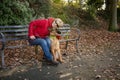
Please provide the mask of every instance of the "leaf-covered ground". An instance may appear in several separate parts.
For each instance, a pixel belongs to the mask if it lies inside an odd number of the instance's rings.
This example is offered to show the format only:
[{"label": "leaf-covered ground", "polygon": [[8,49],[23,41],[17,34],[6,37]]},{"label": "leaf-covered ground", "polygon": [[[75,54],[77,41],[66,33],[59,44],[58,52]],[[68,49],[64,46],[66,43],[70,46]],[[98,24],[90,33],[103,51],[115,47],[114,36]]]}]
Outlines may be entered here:
[{"label": "leaf-covered ground", "polygon": [[[23,49],[9,50],[7,48],[6,53],[5,61],[7,66],[7,67],[11,68],[6,70],[1,70],[0,73],[1,76],[7,76],[13,74],[19,73],[21,72],[25,72],[30,69],[30,67],[38,65],[37,66],[37,67],[41,73],[40,76],[41,76],[41,80],[83,80],[120,80],[120,32],[110,32],[108,31],[104,28],[100,29],[94,28],[85,28],[81,27],[83,28],[79,28],[81,32],[80,33],[81,37],[79,41],[79,53],[76,53],[75,50],[76,50],[73,44],[75,43],[71,42],[70,41],[69,46],[67,52],[63,48],[62,50],[63,57],[65,61],[65,63],[61,64],[57,67],[53,67],[48,65],[46,66],[45,67],[42,63],[42,54],[43,53],[40,48],[39,52],[40,52],[39,54],[35,54],[34,51],[34,47],[28,47]],[[21,77],[21,80],[29,80],[29,78],[26,78],[22,79]],[[29,68],[25,69],[27,68],[24,66],[29,66]],[[61,45],[62,49],[63,47],[63,45]],[[22,65],[22,69],[21,67]]]}]

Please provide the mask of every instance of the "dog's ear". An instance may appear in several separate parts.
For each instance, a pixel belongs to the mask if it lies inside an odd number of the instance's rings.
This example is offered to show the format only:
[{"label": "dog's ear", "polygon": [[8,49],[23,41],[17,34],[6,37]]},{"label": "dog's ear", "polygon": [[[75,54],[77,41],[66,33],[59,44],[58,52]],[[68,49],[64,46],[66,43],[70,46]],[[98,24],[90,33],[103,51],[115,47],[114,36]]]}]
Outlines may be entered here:
[{"label": "dog's ear", "polygon": [[60,30],[56,29],[56,32],[59,34],[61,34]]}]

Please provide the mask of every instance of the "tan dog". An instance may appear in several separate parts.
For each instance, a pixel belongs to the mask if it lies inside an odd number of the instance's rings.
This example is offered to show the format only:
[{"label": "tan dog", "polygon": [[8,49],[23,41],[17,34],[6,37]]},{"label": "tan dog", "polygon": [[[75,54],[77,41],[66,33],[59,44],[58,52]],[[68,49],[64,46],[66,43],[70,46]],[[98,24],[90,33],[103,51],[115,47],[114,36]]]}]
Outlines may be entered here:
[{"label": "tan dog", "polygon": [[58,35],[57,30],[53,28],[51,29],[50,30],[50,34],[51,46],[51,50],[53,57],[54,61],[58,61],[62,63],[64,62],[62,58],[62,55],[60,51],[60,46],[58,38],[55,36]]}]

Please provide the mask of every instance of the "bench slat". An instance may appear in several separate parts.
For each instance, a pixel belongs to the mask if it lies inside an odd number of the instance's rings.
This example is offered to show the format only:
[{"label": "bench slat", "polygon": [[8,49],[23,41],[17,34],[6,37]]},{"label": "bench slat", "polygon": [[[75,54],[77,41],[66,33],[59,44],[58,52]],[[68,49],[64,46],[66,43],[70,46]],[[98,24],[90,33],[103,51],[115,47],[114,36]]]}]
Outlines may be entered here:
[{"label": "bench slat", "polygon": [[22,40],[27,40],[27,38],[26,37],[22,37],[20,38],[6,38],[6,43],[7,41],[11,41]]},{"label": "bench slat", "polygon": [[70,32],[70,30],[60,30],[60,32],[65,33]]},{"label": "bench slat", "polygon": [[72,41],[76,41],[78,39],[67,39],[65,40],[61,40],[58,42],[64,42],[69,41],[67,42]]},{"label": "bench slat", "polygon": [[27,29],[15,29],[17,30],[11,29],[13,30],[10,29],[8,30],[1,30],[0,32],[4,33],[8,33],[13,32],[11,33],[16,32],[27,32],[29,30]]},{"label": "bench slat", "polygon": [[28,26],[27,25],[23,25],[17,26],[13,25],[15,26],[0,26],[0,29],[4,29],[15,28],[13,29],[18,28],[28,28]]},{"label": "bench slat", "polygon": [[12,49],[16,48],[25,47],[29,45],[16,45],[14,46],[7,46],[6,48]]},{"label": "bench slat", "polygon": [[9,34],[4,34],[6,38],[7,37],[12,36],[13,37],[26,36],[29,34],[27,33],[11,33]]}]

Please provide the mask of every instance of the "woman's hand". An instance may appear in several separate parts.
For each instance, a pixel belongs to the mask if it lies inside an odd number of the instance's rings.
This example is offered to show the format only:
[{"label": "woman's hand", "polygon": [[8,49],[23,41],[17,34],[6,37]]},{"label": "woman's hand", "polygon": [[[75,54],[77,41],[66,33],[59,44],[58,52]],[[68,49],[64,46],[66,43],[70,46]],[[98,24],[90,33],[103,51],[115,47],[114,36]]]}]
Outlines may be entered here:
[{"label": "woman's hand", "polygon": [[30,39],[33,39],[31,40],[35,39],[35,36],[30,36]]}]

